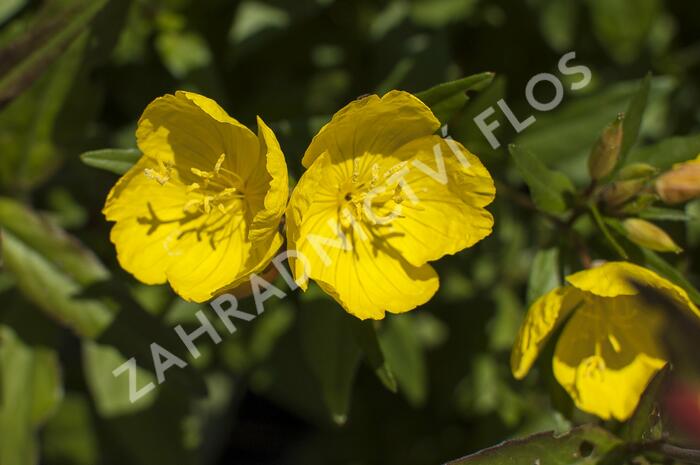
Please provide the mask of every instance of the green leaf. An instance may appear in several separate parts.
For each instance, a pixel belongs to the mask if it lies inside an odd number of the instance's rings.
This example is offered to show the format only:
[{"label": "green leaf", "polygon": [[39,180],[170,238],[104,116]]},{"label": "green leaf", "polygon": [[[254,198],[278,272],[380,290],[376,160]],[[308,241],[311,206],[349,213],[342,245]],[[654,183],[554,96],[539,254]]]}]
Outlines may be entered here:
[{"label": "green leaf", "polygon": [[657,0],[590,0],[586,3],[590,6],[593,31],[598,40],[603,44],[606,51],[620,63],[630,63],[639,55],[648,39],[653,23],[659,15],[661,3]]},{"label": "green leaf", "polygon": [[197,436],[203,434],[192,415],[193,400],[179,391],[172,391],[173,385],[166,382],[159,390],[155,403],[149,408],[126,414],[102,419],[101,423],[109,434],[109,441],[100,444],[102,457],[109,457],[112,463],[126,463],[138,465],[144,465],[156,463],[175,463],[185,465],[193,465],[200,462],[197,458],[195,450],[199,444]]},{"label": "green leaf", "polygon": [[[185,358],[185,348],[174,333],[166,328],[161,322],[147,312],[132,298],[125,296],[126,292],[107,279],[109,274],[101,263],[75,239],[49,221],[13,200],[0,198],[0,224],[3,228],[2,250],[5,267],[14,276],[18,289],[32,302],[54,319],[83,337],[116,347],[127,357],[136,356],[138,363],[153,371],[150,349],[150,343],[157,342],[163,347],[181,358]],[[203,380],[192,367],[188,366],[184,369],[170,370],[168,376],[172,382],[192,392],[201,393],[205,390]]]},{"label": "green leaf", "polygon": [[[455,139],[461,142],[473,152],[482,156],[494,154],[494,150],[474,121],[473,119],[490,107],[495,107],[500,99],[505,98],[506,86],[506,80],[504,76],[497,76],[492,83],[469,100],[463,112],[451,125],[449,129]],[[504,124],[508,124],[502,112],[498,111],[492,115],[492,120],[499,122],[502,128]],[[500,147],[496,151],[503,151]]]},{"label": "green leaf", "polygon": [[0,197],[0,224],[5,232],[15,237],[44,257],[62,272],[68,275],[81,284],[87,284],[107,278],[110,274],[93,253],[84,247],[73,237],[68,234],[48,217],[38,214],[22,204],[12,199]]},{"label": "green leaf", "polygon": [[83,285],[106,277],[108,273],[95,257],[61,229],[12,200],[0,198],[0,224],[4,229],[2,249],[5,266],[15,277],[17,286],[27,298],[50,315],[83,336],[96,337],[112,322],[113,311],[98,302],[78,299],[74,296],[81,290]]},{"label": "green leaf", "polygon": [[551,165],[564,160],[581,156],[585,159],[600,134],[601,129],[615,119],[618,114],[624,110],[630,99],[635,93],[637,89],[637,83],[627,82],[610,87],[601,92],[591,95],[584,96],[567,102],[559,108],[547,114],[537,115],[537,122],[516,137],[516,144],[537,153],[543,162]]},{"label": "green leaf", "polygon": [[551,290],[561,285],[559,273],[559,252],[556,247],[538,250],[533,260],[528,282],[527,295],[527,302],[529,306],[535,300]]},{"label": "green leaf", "polygon": [[681,210],[659,207],[649,207],[637,214],[641,218],[649,220],[666,221],[679,221],[683,222],[695,219],[687,213]]},{"label": "green leaf", "polygon": [[620,162],[617,166],[622,166],[630,149],[634,145],[638,138],[640,129],[650,90],[651,82],[651,74],[649,73],[642,81],[637,92],[631,100],[626,110],[623,122],[623,139],[620,151]]},{"label": "green leaf", "polygon": [[633,415],[625,424],[622,430],[622,436],[625,440],[634,442],[651,441],[660,439],[663,432],[661,413],[659,407],[659,397],[664,383],[670,370],[670,366],[666,365],[663,369],[656,374],[647,387]]},{"label": "green leaf", "polygon": [[[126,362],[125,357],[115,348],[86,340],[83,344],[83,362],[86,380],[95,403],[98,412],[101,417],[106,418],[129,414],[149,408],[156,399],[156,390],[152,391],[132,403],[130,399],[130,375],[123,375],[115,378],[112,371]],[[155,376],[138,366],[136,372],[137,390],[150,383],[156,384]]]},{"label": "green leaf", "polygon": [[664,170],[671,168],[674,164],[686,161],[695,158],[700,152],[700,134],[696,134],[688,136],[668,138],[656,144],[644,147],[636,150],[631,153],[629,157],[629,162],[645,162]]},{"label": "green leaf", "polygon": [[80,0],[72,2],[71,6],[58,14],[43,14],[37,24],[33,25],[26,33],[0,51],[0,107],[7,103],[31,85],[53,61],[57,59],[86,28],[94,17],[106,4],[108,0],[94,0],[88,1]]},{"label": "green leaf", "polygon": [[572,2],[565,0],[550,0],[545,2],[540,8],[540,12],[539,23],[541,32],[545,39],[552,48],[560,52],[564,52],[571,48],[576,35],[577,21],[580,9],[580,5],[576,2]]},{"label": "green leaf", "polygon": [[622,441],[602,428],[592,425],[585,425],[559,435],[549,432],[540,433],[520,439],[507,441],[497,446],[483,450],[472,455],[450,462],[445,465],[510,465],[515,464],[568,465],[594,465],[608,452]]},{"label": "green leaf", "polygon": [[59,409],[47,424],[42,435],[42,452],[48,463],[62,463],[78,465],[94,465],[98,463],[98,440],[93,422],[89,402],[82,394],[67,394]]},{"label": "green leaf", "polygon": [[73,296],[81,290],[80,284],[72,277],[62,272],[58,265],[52,262],[37,250],[32,248],[10,232],[6,231],[3,237],[2,251],[5,264],[7,268],[15,277],[17,286],[27,298],[63,324],[81,335],[89,337],[96,337],[111,323],[113,315],[111,310],[97,302],[78,299]]},{"label": "green leaf", "polygon": [[137,149],[102,149],[86,152],[80,155],[81,160],[87,165],[96,168],[105,170],[117,174],[121,175],[125,173],[138,161],[141,156],[141,152]]},{"label": "green leaf", "polygon": [[423,405],[427,396],[427,371],[424,348],[416,333],[415,323],[411,315],[398,315],[385,318],[383,330],[379,334],[380,346],[388,363],[392,368],[400,389],[411,404],[417,407]]},{"label": "green leaf", "polygon": [[29,0],[4,0],[0,5],[0,25],[10,18],[24,7],[25,7]]},{"label": "green leaf", "polygon": [[509,148],[519,172],[530,189],[532,198],[536,206],[541,210],[549,213],[556,214],[565,212],[568,207],[567,194],[573,194],[574,187],[570,180],[562,173],[548,169],[538,157],[528,150],[512,144]]},{"label": "green leaf", "polygon": [[381,348],[375,327],[375,322],[372,320],[353,320],[351,323],[353,332],[360,347],[364,353],[368,362],[383,385],[392,392],[397,392],[398,389],[396,379],[389,365],[386,360]]},{"label": "green leaf", "polygon": [[74,83],[87,42],[87,35],[70,46],[63,57],[59,60],[30,88],[0,112],[0,149],[3,155],[0,165],[0,183],[13,189],[27,190],[50,176],[59,165],[61,153],[54,140],[60,112],[66,102],[69,91]]},{"label": "green leaf", "polygon": [[353,335],[349,319],[354,317],[350,316],[328,299],[324,299],[305,304],[300,313],[301,341],[303,352],[308,365],[321,387],[324,399],[334,422],[340,425],[346,423],[353,383],[360,358],[360,350]]},{"label": "green leaf", "polygon": [[35,435],[35,431],[57,407],[63,394],[58,355],[54,350],[46,347],[30,345],[22,340],[10,326],[0,325],[0,462],[4,465],[32,465],[37,463],[38,453]]},{"label": "green leaf", "polygon": [[687,230],[687,242],[689,247],[696,247],[700,246],[700,200],[695,200],[686,204],[686,212],[689,219],[686,226]]},{"label": "green leaf", "polygon": [[485,72],[460,79],[440,84],[416,94],[417,97],[430,107],[434,114],[442,124],[446,124],[456,113],[464,107],[468,100],[466,92],[470,90],[477,91],[482,90],[491,84],[495,75],[491,72]]}]

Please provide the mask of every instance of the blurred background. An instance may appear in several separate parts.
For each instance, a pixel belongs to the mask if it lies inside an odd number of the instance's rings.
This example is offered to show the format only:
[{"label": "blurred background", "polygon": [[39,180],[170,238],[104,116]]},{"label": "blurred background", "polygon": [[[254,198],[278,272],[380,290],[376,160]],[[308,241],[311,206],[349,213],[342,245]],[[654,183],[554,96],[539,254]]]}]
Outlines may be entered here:
[{"label": "blurred background", "polygon": [[[513,381],[508,364],[511,345],[528,302],[557,284],[559,270],[567,271],[567,248],[547,222],[517,204],[526,191],[504,148],[512,141],[522,144],[582,185],[587,182],[586,155],[603,127],[625,108],[646,73],[653,73],[650,97],[641,132],[641,145],[700,131],[700,3],[684,0],[420,0],[160,0],[0,0],[0,223],[3,228],[3,269],[0,273],[0,465],[128,464],[438,464],[522,434],[559,429],[585,420],[552,378],[547,360],[524,382]],[[265,313],[216,346],[198,341],[204,356],[164,384],[157,394],[130,405],[126,377],[114,378],[110,372],[133,354],[148,358],[144,349],[152,340],[168,340],[176,323],[196,329],[195,311],[207,308],[179,300],[167,286],[143,286],[119,268],[101,207],[118,175],[84,165],[78,155],[91,149],[135,147],[135,123],[150,100],[178,89],[193,90],[215,99],[233,116],[253,129],[258,114],[277,132],[293,179],[301,174],[300,156],[317,130],[339,108],[361,95],[399,89],[417,92],[443,82],[486,71],[497,73],[492,85],[475,94],[449,124],[449,133],[479,156],[497,181],[499,196],[489,209],[497,217],[494,233],[475,247],[435,264],[442,279],[439,294],[422,309],[375,324],[358,324],[316,288],[266,303]],[[524,98],[525,83],[536,73],[556,71],[560,56],[575,50],[574,63],[590,67],[593,81],[583,90],[566,93],[562,106],[546,114],[532,110]],[[519,135],[503,119],[496,133],[503,146],[493,151],[472,118],[503,97],[521,120],[533,113],[538,121]],[[676,263],[689,276],[697,276],[700,224],[674,223],[668,229],[687,246],[687,255]],[[139,386],[154,378],[147,366],[139,369]],[[243,300],[240,308],[253,308],[252,300]],[[543,101],[551,90],[542,85]]]}]

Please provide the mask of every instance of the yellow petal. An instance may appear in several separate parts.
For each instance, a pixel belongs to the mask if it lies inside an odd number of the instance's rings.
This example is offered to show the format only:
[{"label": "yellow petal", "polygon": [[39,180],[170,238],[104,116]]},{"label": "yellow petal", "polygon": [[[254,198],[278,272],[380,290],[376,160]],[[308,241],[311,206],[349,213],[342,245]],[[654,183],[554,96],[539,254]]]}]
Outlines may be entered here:
[{"label": "yellow petal", "polygon": [[287,166],[280,146],[272,130],[258,116],[258,135],[261,153],[261,159],[265,161],[265,171],[251,180],[246,193],[247,199],[253,203],[252,196],[260,197],[259,193],[263,193],[260,208],[253,219],[249,235],[250,241],[256,241],[270,234],[277,234],[277,227],[286,207],[289,193],[289,186]]},{"label": "yellow petal", "polygon": [[[438,276],[430,265],[415,267],[380,248],[373,248],[367,241],[357,240],[351,243],[350,249],[346,250],[339,246],[324,246],[328,262],[324,261],[315,247],[311,246],[309,240],[299,242],[299,251],[309,258],[311,272],[310,276],[347,311],[361,319],[382,319],[387,311],[391,313],[402,313],[413,309],[427,302],[435,293],[439,286]],[[318,235],[332,240],[337,239],[331,229],[318,231]]]},{"label": "yellow petal", "polygon": [[202,302],[214,297],[215,291],[235,282],[242,275],[246,275],[249,269],[248,259],[251,255],[251,245],[247,240],[248,227],[242,214],[226,215],[215,209],[208,214],[201,214],[196,224],[182,226],[179,231],[179,238],[167,271],[168,280],[175,291],[186,300]]},{"label": "yellow petal", "polygon": [[156,160],[143,156],[117,183],[109,193],[103,212],[108,220],[117,222],[112,229],[110,238],[117,248],[117,256],[121,267],[146,284],[164,283],[167,279],[166,274],[172,255],[172,247],[176,241],[180,225],[176,219],[183,217],[183,206],[187,200],[186,188],[179,179],[176,172],[170,173],[171,178],[168,182],[161,184],[146,174],[146,170],[152,170],[156,172],[161,169]]},{"label": "yellow petal", "polygon": [[511,369],[514,376],[518,379],[524,378],[549,338],[568,317],[571,313],[582,301],[582,296],[580,292],[569,286],[565,286],[552,290],[535,301],[529,309],[515,341],[511,357]]},{"label": "yellow petal", "polygon": [[[495,193],[493,181],[488,172],[477,158],[461,145],[453,141],[449,144],[439,136],[427,136],[408,143],[391,156],[392,164],[404,163],[405,176],[401,176],[407,186],[400,204],[394,207],[396,216],[384,226],[386,241],[408,261],[416,267],[445,255],[453,254],[473,245],[491,233],[493,225],[493,216],[483,208],[493,200]],[[376,215],[386,215],[380,212]]]},{"label": "yellow petal", "polygon": [[189,183],[199,180],[189,172],[191,167],[207,172],[212,169],[222,154],[226,154],[223,167],[235,173],[244,180],[250,178],[253,171],[259,166],[260,150],[257,138],[250,130],[228,115],[212,100],[197,94],[179,91],[174,95],[167,95],[158,98],[148,105],[139,121],[136,133],[138,146],[144,154],[173,165],[179,171],[183,181]]},{"label": "yellow petal", "polygon": [[[286,227],[287,245],[289,250],[298,250],[298,243],[300,239],[300,228],[305,215],[314,199],[314,194],[318,191],[320,182],[323,178],[324,173],[330,165],[329,156],[324,152],[302,176],[292,192],[289,203],[286,210]],[[307,289],[304,263],[292,256],[289,259],[290,267],[297,282],[303,290]]]},{"label": "yellow petal", "polygon": [[570,395],[579,409],[606,419],[614,418],[623,422],[631,416],[650,380],[667,363],[658,342],[663,325],[660,315],[647,307],[641,299],[636,297],[623,297],[607,298],[593,297],[576,311],[565,327],[555,349],[553,368],[555,377]]},{"label": "yellow petal", "polygon": [[201,302],[211,298],[218,289],[226,287],[265,267],[282,242],[279,234],[271,235],[265,243],[260,243],[253,247],[247,236],[248,228],[245,218],[243,206],[226,214],[216,209],[207,214],[201,212],[185,213],[182,209],[188,198],[185,186],[173,172],[169,181],[162,185],[150,178],[143,171],[147,169],[159,170],[157,161],[144,156],[117,184],[110,193],[104,211],[108,221],[115,221],[110,238],[116,247],[118,259],[122,267],[144,283],[153,284],[169,281],[174,290],[185,299]]},{"label": "yellow petal", "polygon": [[306,151],[302,161],[303,166],[307,168],[324,152],[328,151],[332,161],[336,162],[362,155],[366,152],[376,154],[391,154],[406,143],[414,139],[433,134],[441,125],[426,105],[410,93],[394,90],[381,97],[372,95],[355,100],[336,113],[328,124],[324,126],[314,138]]},{"label": "yellow petal", "polygon": [[608,262],[598,267],[576,273],[567,277],[568,282],[582,291],[586,291],[602,297],[612,297],[628,295],[637,295],[638,291],[634,284],[634,282],[652,287],[663,293],[700,318],[700,311],[690,299],[686,291],[655,273],[640,266],[627,262]]}]

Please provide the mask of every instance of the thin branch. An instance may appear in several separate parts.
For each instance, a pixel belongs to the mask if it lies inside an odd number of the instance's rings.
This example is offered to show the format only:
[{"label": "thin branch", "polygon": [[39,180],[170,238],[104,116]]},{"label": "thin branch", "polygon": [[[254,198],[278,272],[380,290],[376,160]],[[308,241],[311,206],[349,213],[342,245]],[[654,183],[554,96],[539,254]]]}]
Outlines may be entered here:
[{"label": "thin branch", "polygon": [[666,443],[662,443],[658,445],[658,451],[670,458],[683,462],[691,464],[700,464],[700,450],[683,448]]}]

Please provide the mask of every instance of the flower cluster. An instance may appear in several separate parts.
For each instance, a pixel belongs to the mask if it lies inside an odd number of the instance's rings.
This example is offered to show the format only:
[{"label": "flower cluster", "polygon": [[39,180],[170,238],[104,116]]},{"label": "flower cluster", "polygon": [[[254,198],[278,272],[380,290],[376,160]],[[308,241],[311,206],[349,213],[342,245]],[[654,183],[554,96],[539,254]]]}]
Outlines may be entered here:
[{"label": "flower cluster", "polygon": [[[369,95],[344,106],[314,137],[301,160],[305,171],[290,195],[286,161],[274,133],[259,117],[257,135],[233,118],[211,99],[186,91],[158,98],[145,109],[135,134],[143,157],[113,186],[103,212],[114,225],[111,235],[121,266],[145,284],[168,283],[185,300],[200,302],[246,286],[251,278],[264,273],[285,244],[294,281],[306,291],[309,277],[357,319],[382,319],[386,312],[403,313],[430,301],[439,286],[438,274],[429,263],[472,246],[490,234],[495,220],[486,208],[496,196],[493,179],[477,157],[456,141],[436,135],[441,125],[428,106],[408,92],[392,91],[383,96]],[[512,371],[517,379],[526,375],[551,335],[560,330],[553,357],[553,374],[579,408],[605,419],[629,419],[649,381],[669,360],[660,341],[665,323],[664,313],[641,297],[635,283],[651,286],[698,318],[700,313],[684,290],[646,269],[628,262],[612,262],[568,276],[568,284],[544,295],[530,307],[512,351]],[[598,200],[615,209],[633,199],[657,172],[649,166],[631,166],[621,171],[619,179],[597,191]],[[671,204],[697,197],[698,159],[678,166],[655,181],[658,197]],[[594,150],[590,162],[592,179],[608,178],[617,163],[622,127],[619,120],[608,128]],[[623,225],[629,240],[654,250],[679,252],[680,248],[658,228],[640,219],[628,218]]]},{"label": "flower cluster", "polygon": [[147,107],[137,126],[137,143],[144,156],[118,182],[108,196],[104,211],[108,220],[116,222],[111,234],[122,267],[147,284],[168,282],[184,299],[201,302],[242,285],[247,278],[264,270],[284,243],[279,227],[286,210],[287,248],[303,258],[291,261],[295,279],[304,289],[309,276],[355,317],[381,319],[386,312],[406,312],[428,301],[438,289],[438,276],[428,262],[471,246],[491,233],[494,218],[484,209],[496,195],[491,177],[478,159],[459,143],[434,135],[441,125],[426,104],[407,92],[392,91],[380,98],[374,95],[359,99],[340,110],[312,141],[302,161],[306,169],[288,203],[288,183],[285,159],[273,132],[258,118],[258,137],[208,98],[184,91],[158,98]]}]

